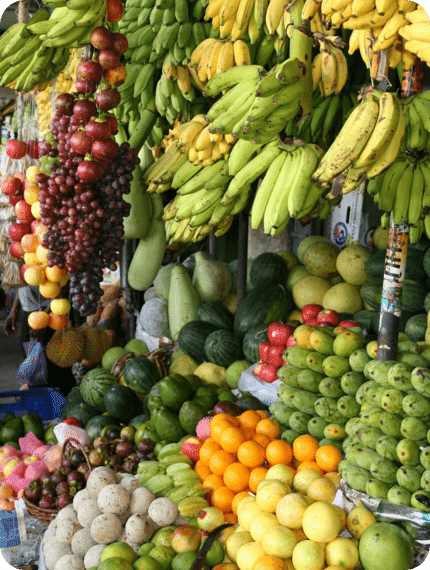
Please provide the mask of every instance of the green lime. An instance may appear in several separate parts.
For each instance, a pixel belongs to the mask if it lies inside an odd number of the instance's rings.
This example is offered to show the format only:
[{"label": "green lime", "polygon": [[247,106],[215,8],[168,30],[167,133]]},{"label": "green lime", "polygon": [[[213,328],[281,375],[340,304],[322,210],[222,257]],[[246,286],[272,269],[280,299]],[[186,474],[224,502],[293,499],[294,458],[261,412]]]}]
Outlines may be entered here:
[{"label": "green lime", "polygon": [[56,426],[51,426],[45,431],[44,438],[45,443],[49,443],[51,441],[55,443],[59,442],[58,441],[56,435],[55,437],[54,428]]},{"label": "green lime", "polygon": [[138,556],[135,552],[131,546],[124,542],[114,542],[105,547],[101,555],[101,563],[110,558],[117,557],[122,558],[131,564],[133,564],[138,557]]},{"label": "green lime", "polygon": [[161,566],[159,562],[153,558],[149,556],[142,556],[136,560],[133,565],[133,569],[136,570],[161,570]]},{"label": "green lime", "polygon": [[151,550],[155,547],[155,544],[151,542],[147,542],[149,543],[142,544],[139,548],[137,552],[138,557],[143,556],[147,556]]},{"label": "green lime", "polygon": [[222,562],[225,556],[224,549],[219,541],[215,540],[208,553],[207,554],[205,564],[210,568],[219,564]]},{"label": "green lime", "polygon": [[172,562],[172,570],[189,570],[194,562],[198,554],[197,552],[189,551],[178,553],[175,557]]},{"label": "green lime", "polygon": [[176,553],[171,547],[167,546],[157,546],[150,550],[149,556],[153,558],[158,561],[161,567],[161,570],[170,570],[173,558],[174,558]]},{"label": "green lime", "polygon": [[123,558],[118,556],[116,557],[109,558],[100,563],[99,570],[133,570],[133,566],[129,562]]}]

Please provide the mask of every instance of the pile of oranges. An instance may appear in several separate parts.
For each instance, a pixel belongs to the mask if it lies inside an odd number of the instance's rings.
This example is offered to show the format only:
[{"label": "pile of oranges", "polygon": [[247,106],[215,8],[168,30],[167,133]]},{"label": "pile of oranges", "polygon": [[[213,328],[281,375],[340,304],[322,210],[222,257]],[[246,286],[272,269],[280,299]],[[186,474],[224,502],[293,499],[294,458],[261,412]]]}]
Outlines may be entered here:
[{"label": "pile of oranges", "polygon": [[314,469],[323,475],[327,473],[333,481],[336,477],[337,466],[343,457],[335,446],[324,446],[320,448],[317,440],[308,434],[296,438],[292,446],[287,442],[279,438],[280,432],[279,424],[274,420],[269,418],[265,411],[255,410],[247,410],[236,418],[223,413],[215,415],[210,422],[210,436],[199,450],[199,459],[196,463],[194,469],[199,475],[205,489],[209,491],[207,498],[212,505],[223,512],[227,522],[237,523],[236,511],[238,503],[251,493],[256,493],[259,483],[265,480],[268,469],[277,464],[287,465],[294,475],[298,470],[309,468]]}]

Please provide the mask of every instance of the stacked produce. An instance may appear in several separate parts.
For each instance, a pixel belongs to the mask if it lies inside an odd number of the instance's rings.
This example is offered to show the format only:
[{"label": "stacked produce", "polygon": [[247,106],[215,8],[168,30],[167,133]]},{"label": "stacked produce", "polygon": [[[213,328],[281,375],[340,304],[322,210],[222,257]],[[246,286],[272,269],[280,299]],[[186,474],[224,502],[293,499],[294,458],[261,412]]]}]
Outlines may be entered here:
[{"label": "stacked produce", "polygon": [[333,94],[339,94],[346,84],[348,72],[347,63],[345,56],[341,49],[345,47],[340,38],[335,36],[331,36],[329,41],[320,40],[320,52],[315,58],[312,65],[313,90],[319,87],[323,98],[328,97]]},{"label": "stacked produce", "polygon": [[407,21],[399,31],[400,35],[404,38],[404,47],[413,54],[415,54],[422,60],[429,64],[429,48],[428,33],[430,24],[428,15],[424,8],[419,4],[417,4],[416,9],[405,14],[406,19]]}]

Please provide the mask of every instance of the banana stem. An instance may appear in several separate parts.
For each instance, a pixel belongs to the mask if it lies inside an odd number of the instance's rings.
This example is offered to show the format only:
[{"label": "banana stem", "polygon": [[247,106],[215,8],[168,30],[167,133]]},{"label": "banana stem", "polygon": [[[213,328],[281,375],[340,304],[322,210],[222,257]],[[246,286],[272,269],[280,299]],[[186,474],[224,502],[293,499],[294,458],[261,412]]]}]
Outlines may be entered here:
[{"label": "banana stem", "polygon": [[304,65],[306,71],[302,80],[304,83],[304,91],[301,99],[302,115],[303,117],[311,113],[313,106],[312,104],[313,90],[311,69],[312,65],[312,47],[313,39],[296,28],[299,26],[310,30],[310,23],[304,24],[302,18],[302,11],[304,4],[304,0],[297,0],[290,3],[289,10],[291,15],[292,31],[290,42],[290,51],[289,56],[298,58]]}]

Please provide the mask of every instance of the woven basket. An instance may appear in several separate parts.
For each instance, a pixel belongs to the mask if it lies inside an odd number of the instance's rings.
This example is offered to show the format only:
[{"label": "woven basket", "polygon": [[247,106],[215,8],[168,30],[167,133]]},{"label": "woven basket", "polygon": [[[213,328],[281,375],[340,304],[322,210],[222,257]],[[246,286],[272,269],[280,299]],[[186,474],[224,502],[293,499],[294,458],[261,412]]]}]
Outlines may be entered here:
[{"label": "woven basket", "polygon": [[[59,511],[58,507],[54,508],[44,508],[40,507],[27,498],[23,494],[23,499],[27,508],[28,512],[33,516],[39,520],[45,522],[50,522],[56,515]],[[81,451],[84,456],[90,471],[92,470],[90,462],[86,452],[83,447],[78,440],[73,438],[69,438],[64,442],[62,451],[63,456],[68,446],[72,447]]]}]

